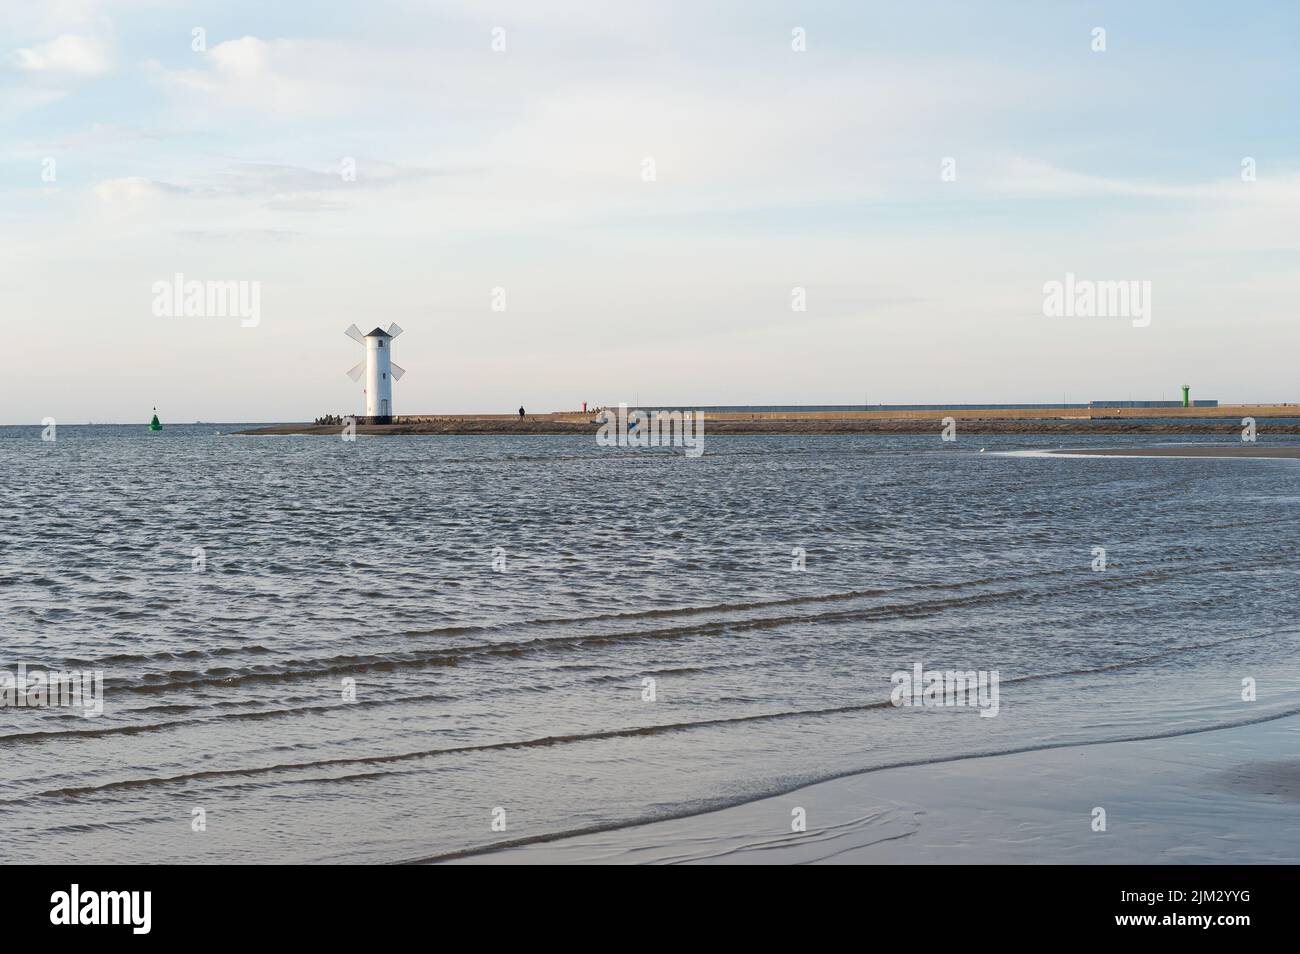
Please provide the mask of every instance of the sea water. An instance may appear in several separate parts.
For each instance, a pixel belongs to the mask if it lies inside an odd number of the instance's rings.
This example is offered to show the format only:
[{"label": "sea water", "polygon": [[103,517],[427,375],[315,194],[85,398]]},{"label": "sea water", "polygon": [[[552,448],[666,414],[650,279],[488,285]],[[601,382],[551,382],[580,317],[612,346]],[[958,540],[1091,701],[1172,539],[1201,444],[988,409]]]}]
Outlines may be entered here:
[{"label": "sea water", "polygon": [[[997,451],[1058,447],[1062,437],[712,436],[698,459],[671,448],[605,448],[588,437],[231,437],[235,425],[59,428],[52,442],[37,428],[0,428],[0,668],[101,674],[102,713],[60,705],[0,707],[0,859],[10,862],[367,862],[424,859],[710,810],[849,772],[984,753],[1191,732],[1300,711],[1300,463],[1288,460],[1089,459],[999,455]],[[891,675],[916,667],[999,674],[996,718],[973,707],[891,706]],[[1081,437],[1069,446],[1141,443],[1143,438]]]}]

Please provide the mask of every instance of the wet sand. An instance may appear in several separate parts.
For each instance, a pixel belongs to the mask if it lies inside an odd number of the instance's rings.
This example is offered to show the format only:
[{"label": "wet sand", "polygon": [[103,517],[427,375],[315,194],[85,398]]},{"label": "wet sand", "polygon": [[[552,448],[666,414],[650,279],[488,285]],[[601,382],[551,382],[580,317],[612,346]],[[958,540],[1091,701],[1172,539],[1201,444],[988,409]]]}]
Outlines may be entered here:
[{"label": "wet sand", "polygon": [[[796,789],[789,793],[702,815],[528,845],[457,859],[457,863],[647,863],[746,864],[821,863],[1023,863],[1122,864],[1295,863],[1300,856],[1300,757],[1278,757],[1300,751],[1300,718],[1292,717],[1162,739],[1080,745],[879,770]],[[792,811],[804,810],[807,831],[792,832]],[[1096,808],[1105,809],[1105,831],[1093,831]]]}]

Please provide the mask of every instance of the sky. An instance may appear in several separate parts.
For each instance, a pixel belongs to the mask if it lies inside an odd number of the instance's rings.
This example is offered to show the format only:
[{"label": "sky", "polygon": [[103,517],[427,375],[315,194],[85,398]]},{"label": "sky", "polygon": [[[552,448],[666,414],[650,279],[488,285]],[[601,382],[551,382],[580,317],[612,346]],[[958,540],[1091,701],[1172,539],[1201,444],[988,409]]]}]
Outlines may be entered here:
[{"label": "sky", "polygon": [[[401,325],[392,356],[408,373],[393,389],[396,413],[549,411],[601,404],[659,405],[1058,402],[1191,396],[1230,402],[1300,401],[1300,113],[1300,5],[1284,2],[857,2],[498,0],[323,2],[136,0],[0,3],[0,318],[10,338],[10,368],[0,384],[0,423],[142,421],[157,407],[164,421],[294,421],[364,409],[361,387],[345,374],[363,355],[345,328]],[[1069,275],[1084,281],[1149,283],[1150,318],[1044,315],[1045,286]],[[258,292],[258,317],[168,314],[157,290],[181,274],[186,282],[239,282]]]}]

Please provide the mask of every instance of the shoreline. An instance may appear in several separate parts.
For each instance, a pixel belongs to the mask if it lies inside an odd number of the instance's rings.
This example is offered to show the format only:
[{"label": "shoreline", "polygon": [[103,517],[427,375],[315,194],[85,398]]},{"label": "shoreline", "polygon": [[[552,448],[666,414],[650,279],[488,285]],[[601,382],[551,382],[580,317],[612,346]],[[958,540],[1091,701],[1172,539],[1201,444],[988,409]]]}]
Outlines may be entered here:
[{"label": "shoreline", "polygon": [[[490,864],[545,864],[1024,863],[1120,864],[1293,863],[1300,850],[1300,757],[1278,757],[1299,750],[1300,716],[1287,714],[1244,724],[1165,737],[1068,745],[878,769],[813,784],[717,811],[506,848],[431,863]],[[791,832],[791,816],[796,807],[806,812],[807,831]],[[1106,831],[1093,831],[1096,808],[1105,809]]]}]

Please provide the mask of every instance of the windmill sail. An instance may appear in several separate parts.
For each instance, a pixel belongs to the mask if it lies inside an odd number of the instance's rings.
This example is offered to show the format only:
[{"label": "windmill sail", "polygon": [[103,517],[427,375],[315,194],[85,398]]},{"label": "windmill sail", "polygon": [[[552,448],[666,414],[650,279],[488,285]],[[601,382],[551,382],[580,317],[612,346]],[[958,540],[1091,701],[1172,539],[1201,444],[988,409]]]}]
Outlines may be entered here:
[{"label": "windmill sail", "polygon": [[395,363],[390,363],[391,372],[394,380],[400,380],[402,376],[406,373],[404,369]]},{"label": "windmill sail", "polygon": [[354,322],[344,333],[358,343],[364,343],[364,337]]},{"label": "windmill sail", "polygon": [[354,382],[359,380],[362,374],[364,373],[366,365],[366,360],[363,358],[362,360],[347,372],[347,374]]}]

